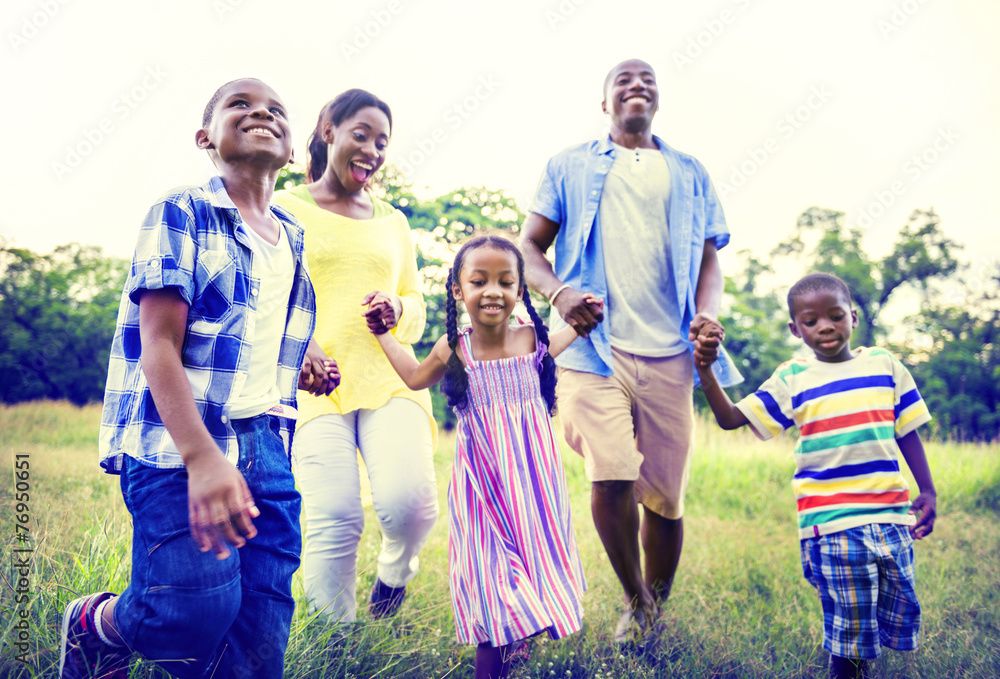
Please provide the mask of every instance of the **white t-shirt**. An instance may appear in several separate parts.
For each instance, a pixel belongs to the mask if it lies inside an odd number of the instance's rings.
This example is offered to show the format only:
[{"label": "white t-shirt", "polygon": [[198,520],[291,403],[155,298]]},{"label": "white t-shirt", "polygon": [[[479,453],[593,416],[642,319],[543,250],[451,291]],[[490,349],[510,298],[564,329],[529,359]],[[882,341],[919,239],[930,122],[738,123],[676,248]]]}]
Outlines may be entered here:
[{"label": "white t-shirt", "polygon": [[295,268],[294,257],[283,226],[278,228],[279,238],[277,244],[270,244],[245,224],[245,231],[249,234],[252,255],[251,274],[256,284],[250,295],[257,297],[255,329],[247,378],[239,395],[233,402],[230,411],[230,417],[234,419],[252,417],[263,413],[280,402],[280,394],[277,383],[277,367],[281,341],[283,337]]},{"label": "white t-shirt", "polygon": [[680,314],[672,268],[670,240],[667,218],[670,198],[670,173],[666,160],[658,149],[629,149],[615,144],[615,160],[606,178],[600,202],[599,217],[608,287],[608,316],[610,340],[613,347],[637,355],[656,357],[676,355],[686,350],[680,335]]}]

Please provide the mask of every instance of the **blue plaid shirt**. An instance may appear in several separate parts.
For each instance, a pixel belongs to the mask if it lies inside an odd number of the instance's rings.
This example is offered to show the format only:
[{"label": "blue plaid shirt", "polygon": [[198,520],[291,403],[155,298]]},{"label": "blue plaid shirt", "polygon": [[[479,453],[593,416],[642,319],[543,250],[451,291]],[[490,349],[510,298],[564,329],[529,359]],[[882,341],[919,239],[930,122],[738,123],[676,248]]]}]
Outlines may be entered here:
[{"label": "blue plaid shirt", "polygon": [[[607,285],[599,219],[599,205],[606,178],[614,161],[615,151],[609,137],[569,148],[550,159],[529,210],[560,225],[554,244],[554,272],[560,281],[607,300]],[[691,352],[694,346],[687,338],[689,326],[696,312],[695,297],[705,241],[712,238],[718,250],[726,245],[730,238],[723,211],[706,170],[696,158],[672,149],[658,137],[654,138],[669,167],[671,184],[668,219],[675,288],[682,317],[679,321],[679,335]],[[574,370],[606,376],[613,374],[611,344],[606,320],[585,338],[578,338],[556,358],[559,365]],[[722,387],[737,384],[743,379],[723,348],[713,368]],[[565,327],[566,323],[553,308],[550,318],[551,331]]]},{"label": "blue plaid shirt", "polygon": [[[142,291],[175,287],[189,307],[182,359],[200,415],[225,456],[235,464],[238,460],[237,440],[228,412],[246,380],[255,328],[259,280],[252,276],[251,253],[247,228],[218,176],[202,187],[181,187],[170,192],[150,209],[140,230],[131,268],[123,290],[111,351],[99,440],[100,464],[109,473],[120,473],[124,454],[156,468],[178,468],[184,465],[174,442],[161,421],[142,370],[138,304]],[[315,298],[305,259],[303,229],[291,214],[272,204],[271,211],[285,228],[296,262],[276,376],[282,405],[294,407],[300,367],[315,326]],[[289,443],[293,421],[280,418]]]}]

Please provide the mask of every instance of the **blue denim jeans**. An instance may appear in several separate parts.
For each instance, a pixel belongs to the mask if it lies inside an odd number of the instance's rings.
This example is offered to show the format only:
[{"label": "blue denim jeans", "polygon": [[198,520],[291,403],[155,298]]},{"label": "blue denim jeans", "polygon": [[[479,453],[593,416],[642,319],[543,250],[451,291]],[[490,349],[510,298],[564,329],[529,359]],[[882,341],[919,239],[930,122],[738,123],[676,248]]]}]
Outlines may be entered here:
[{"label": "blue denim jeans", "polygon": [[133,518],[132,581],[114,607],[115,626],[132,650],[155,662],[175,677],[196,679],[207,676],[220,678],[281,677],[294,606],[290,585],[301,555],[300,502],[276,418],[265,415],[232,422],[239,438],[239,466],[261,515],[253,520],[258,534],[224,560],[218,560],[212,551],[200,552],[191,536],[188,517],[187,470],[152,468],[126,456],[121,473],[121,485],[125,503]]}]

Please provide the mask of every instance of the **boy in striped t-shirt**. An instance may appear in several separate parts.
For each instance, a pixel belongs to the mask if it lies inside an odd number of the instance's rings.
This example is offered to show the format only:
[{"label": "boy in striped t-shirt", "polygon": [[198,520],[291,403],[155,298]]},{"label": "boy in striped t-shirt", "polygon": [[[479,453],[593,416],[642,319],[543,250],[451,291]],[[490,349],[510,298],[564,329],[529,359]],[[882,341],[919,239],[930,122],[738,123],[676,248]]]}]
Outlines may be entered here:
[{"label": "boy in striped t-shirt", "polygon": [[[797,501],[802,563],[805,577],[818,589],[824,612],[824,646],[831,654],[831,677],[867,677],[867,660],[879,657],[882,646],[900,650],[916,649],[921,613],[914,586],[913,541],[932,533],[936,512],[936,492],[917,428],[931,418],[908,370],[887,351],[876,348],[850,348],[850,337],[858,322],[847,285],[834,275],[815,273],[802,278],[788,292],[790,331],[814,351],[814,357],[783,362],[757,391],[735,405],[717,383],[709,366],[697,366],[705,394],[720,426],[731,430],[748,424],[758,437],[765,440],[795,425],[801,433],[794,452],[796,465],[793,486]],[[911,503],[909,487],[900,470],[897,453],[901,453],[920,489]]]}]

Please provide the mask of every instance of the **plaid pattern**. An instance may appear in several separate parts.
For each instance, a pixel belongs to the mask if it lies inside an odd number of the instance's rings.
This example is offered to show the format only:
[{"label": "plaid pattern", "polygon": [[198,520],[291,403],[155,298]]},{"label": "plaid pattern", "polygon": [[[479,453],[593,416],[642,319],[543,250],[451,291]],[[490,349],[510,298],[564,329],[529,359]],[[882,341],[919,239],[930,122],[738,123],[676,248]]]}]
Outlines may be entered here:
[{"label": "plaid pattern", "polygon": [[915,650],[918,645],[921,610],[916,596],[913,561],[913,540],[907,528],[899,525],[875,523],[801,541],[801,554],[804,577],[818,589],[824,615],[824,649],[837,656],[855,659],[873,659],[880,655],[882,647],[903,651]]},{"label": "plaid pattern", "polygon": [[[112,343],[99,443],[101,465],[108,473],[119,473],[126,454],[156,468],[183,468],[183,463],[175,445],[159,417],[140,365],[139,298],[144,290],[175,288],[189,305],[188,322],[181,358],[200,413],[209,431],[227,458],[235,464],[238,459],[237,439],[228,415],[229,407],[246,381],[255,327],[259,280],[253,274],[249,235],[219,176],[202,187],[181,187],[170,192],[150,209],[139,232],[135,253],[121,299],[116,330]],[[283,404],[294,408],[299,370],[315,324],[315,299],[304,255],[304,231],[292,215],[272,204],[271,211],[284,227],[297,262],[277,368],[277,382]],[[282,418],[282,426],[290,441],[292,421]]]}]

